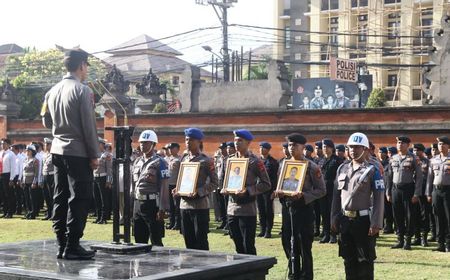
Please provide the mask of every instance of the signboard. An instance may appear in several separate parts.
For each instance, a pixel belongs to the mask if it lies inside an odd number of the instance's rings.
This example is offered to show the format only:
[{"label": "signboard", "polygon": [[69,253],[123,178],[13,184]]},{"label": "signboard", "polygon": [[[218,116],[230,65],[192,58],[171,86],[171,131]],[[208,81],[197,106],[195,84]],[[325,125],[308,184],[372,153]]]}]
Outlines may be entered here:
[{"label": "signboard", "polygon": [[331,80],[335,80],[347,82],[351,82],[356,83],[358,78],[357,67],[358,64],[357,61],[337,58],[335,57],[331,57],[330,60],[330,78]]}]

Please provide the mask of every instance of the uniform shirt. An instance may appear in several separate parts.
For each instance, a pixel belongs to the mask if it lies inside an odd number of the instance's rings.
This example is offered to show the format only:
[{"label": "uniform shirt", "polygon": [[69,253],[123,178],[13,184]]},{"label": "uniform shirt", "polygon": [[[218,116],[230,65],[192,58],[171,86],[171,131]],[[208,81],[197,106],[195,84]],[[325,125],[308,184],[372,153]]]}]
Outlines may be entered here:
[{"label": "uniform shirt", "polygon": [[[248,152],[243,156],[249,159],[247,174],[245,183],[246,195],[248,196],[243,198],[245,202],[243,202],[241,198],[239,198],[235,195],[229,195],[229,201],[227,210],[227,214],[231,216],[256,216],[257,211],[256,208],[256,195],[262,193],[269,191],[271,188],[270,180],[267,172],[265,168],[262,160],[255,155],[250,152]],[[235,155],[231,155],[230,158],[236,157]]]},{"label": "uniform shirt", "polygon": [[107,177],[107,181],[108,183],[112,182],[112,176],[113,178],[112,169],[112,154],[106,151],[104,151],[101,155],[99,159],[98,158],[99,165],[97,169],[93,170],[94,177]]},{"label": "uniform shirt", "polygon": [[383,179],[378,168],[365,160],[355,171],[353,168],[353,162],[345,163],[340,166],[337,172],[337,178],[335,182],[335,188],[332,206],[331,223],[337,225],[343,210],[351,211],[366,210],[372,207],[370,214],[371,227],[379,229],[383,227],[384,203],[384,193],[385,189]]},{"label": "uniform shirt", "polygon": [[390,160],[388,176],[389,176],[387,191],[387,195],[390,196],[392,195],[392,190],[393,184],[415,184],[414,196],[420,196],[422,191],[422,184],[423,176],[421,168],[420,161],[415,155],[408,153],[403,157],[399,154],[394,155]]},{"label": "uniform shirt", "polygon": [[180,166],[180,156],[175,156],[171,155],[169,158],[169,172],[170,176],[169,181],[169,186],[174,186],[178,183],[177,182]]},{"label": "uniform shirt", "polygon": [[44,176],[49,175],[55,174],[54,173],[54,166],[52,162],[52,154],[48,152],[44,154],[43,161],[42,165],[43,165],[42,169],[42,173]]},{"label": "uniform shirt", "polygon": [[340,165],[342,162],[340,158],[333,154],[330,158],[326,158],[324,163],[321,168],[327,190],[331,191],[330,195],[332,195],[332,189],[333,191],[334,186],[334,182],[336,177],[337,170]]},{"label": "uniform shirt", "polygon": [[39,162],[39,170],[37,175],[38,177],[38,183],[40,186],[43,182],[42,168],[43,164],[43,159],[44,155],[43,152],[38,152],[35,157]]},{"label": "uniform shirt", "polygon": [[271,155],[267,155],[269,156],[265,159],[262,158],[263,162],[264,160],[264,165],[269,176],[269,177],[271,184],[271,191],[273,191],[275,190],[277,186],[278,176],[278,172],[279,166],[278,161],[274,159]]},{"label": "uniform shirt", "polygon": [[0,156],[2,157],[3,168],[2,169],[2,174],[9,173],[10,173],[10,181],[14,180],[14,179],[16,175],[16,156],[12,151],[8,149],[8,150],[0,152]]},{"label": "uniform shirt", "polygon": [[424,196],[426,192],[427,183],[429,164],[430,166],[430,160],[425,156],[422,158],[420,158],[420,163],[422,171],[423,176],[422,185],[422,191],[421,195]]},{"label": "uniform shirt", "polygon": [[22,182],[26,184],[36,184],[38,183],[39,173],[39,161],[37,158],[33,157],[31,158],[26,158],[28,159],[24,162],[23,169],[23,177]]},{"label": "uniform shirt", "polygon": [[209,194],[215,190],[218,186],[218,180],[217,176],[215,172],[214,161],[203,153],[199,153],[198,155],[186,155],[182,158],[181,162],[200,162],[200,169],[198,174],[196,190],[196,197],[192,198],[186,197],[181,197],[180,205],[180,209],[209,209]]},{"label": "uniform shirt", "polygon": [[[305,157],[308,162],[305,179],[302,190],[303,196],[298,200],[294,200],[289,197],[285,197],[279,200],[284,204],[286,202],[292,202],[294,207],[297,207],[307,205],[320,198],[326,195],[326,190],[324,178],[322,174],[320,166]],[[282,170],[282,166],[280,166],[280,171]]]},{"label": "uniform shirt", "polygon": [[320,156],[322,157],[316,156],[313,161],[318,165],[319,165],[319,166],[321,169],[326,160],[325,156]]},{"label": "uniform shirt", "polygon": [[161,210],[169,210],[169,188],[168,184],[169,172],[165,160],[154,152],[147,160],[142,156],[136,159],[132,172],[133,176],[132,184],[132,188],[135,194],[145,195],[154,194],[158,194],[159,198],[158,205]]},{"label": "uniform shirt", "polygon": [[51,154],[65,155],[95,159],[99,157],[98,138],[95,119],[93,94],[91,90],[88,86],[84,85],[74,76],[69,73],[62,80],[46,93],[43,108],[43,123],[46,128],[52,129],[53,140],[51,150]]},{"label": "uniform shirt", "polygon": [[426,193],[427,196],[431,196],[434,188],[434,186],[445,186],[450,187],[450,153],[447,157],[443,157],[440,155],[433,157],[430,161],[428,173]]},{"label": "uniform shirt", "polygon": [[19,167],[18,172],[19,170],[18,177],[18,181],[21,182],[22,182],[23,176],[23,166],[27,158],[27,156],[23,153],[19,153],[17,156],[17,161],[15,162],[19,164]]}]

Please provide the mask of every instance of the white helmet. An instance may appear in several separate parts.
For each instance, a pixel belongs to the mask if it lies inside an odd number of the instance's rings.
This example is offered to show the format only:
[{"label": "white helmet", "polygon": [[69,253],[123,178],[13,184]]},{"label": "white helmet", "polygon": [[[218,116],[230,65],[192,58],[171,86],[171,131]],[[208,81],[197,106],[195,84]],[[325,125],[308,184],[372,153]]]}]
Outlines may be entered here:
[{"label": "white helmet", "polygon": [[357,133],[353,133],[349,138],[347,144],[347,146],[354,145],[363,146],[367,148],[369,148],[369,141],[366,135],[362,133],[356,132]]},{"label": "white helmet", "polygon": [[150,141],[156,143],[158,143],[158,139],[156,133],[152,130],[145,130],[140,134],[138,142],[143,142]]}]

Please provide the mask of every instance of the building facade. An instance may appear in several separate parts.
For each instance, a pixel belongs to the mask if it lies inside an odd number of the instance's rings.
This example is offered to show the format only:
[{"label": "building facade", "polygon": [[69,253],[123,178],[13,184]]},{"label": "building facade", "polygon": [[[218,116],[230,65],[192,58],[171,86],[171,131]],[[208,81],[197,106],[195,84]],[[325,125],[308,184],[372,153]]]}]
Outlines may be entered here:
[{"label": "building facade", "polygon": [[433,43],[434,29],[439,28],[442,17],[448,12],[448,0],[275,0],[275,23],[277,28],[276,37],[284,39],[284,44],[278,44],[274,51],[274,56],[289,63],[293,74],[295,78],[324,77],[329,77],[328,63],[331,56],[357,60],[363,63],[362,71],[373,75],[373,87],[383,88],[389,104],[395,106],[411,106],[424,104],[426,97],[422,90],[423,78],[421,65],[429,62],[428,49]]}]

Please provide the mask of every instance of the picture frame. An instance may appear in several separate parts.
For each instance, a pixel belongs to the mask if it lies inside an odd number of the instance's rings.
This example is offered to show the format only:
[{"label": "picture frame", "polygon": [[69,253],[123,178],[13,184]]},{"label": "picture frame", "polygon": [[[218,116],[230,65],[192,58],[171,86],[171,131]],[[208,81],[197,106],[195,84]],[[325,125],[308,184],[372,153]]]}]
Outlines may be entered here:
[{"label": "picture frame", "polygon": [[249,162],[248,158],[229,158],[227,162],[223,188],[230,193],[237,193],[245,190],[245,186],[248,167]]},{"label": "picture frame", "polygon": [[176,188],[177,192],[180,196],[191,196],[197,192],[197,183],[200,167],[200,162],[182,162],[180,165],[180,170],[178,175]]},{"label": "picture frame", "polygon": [[302,192],[306,176],[306,173],[308,165],[308,161],[286,160],[283,163],[282,167],[278,181],[277,187],[277,191],[281,191],[284,194],[288,196],[293,196],[297,192]]}]

